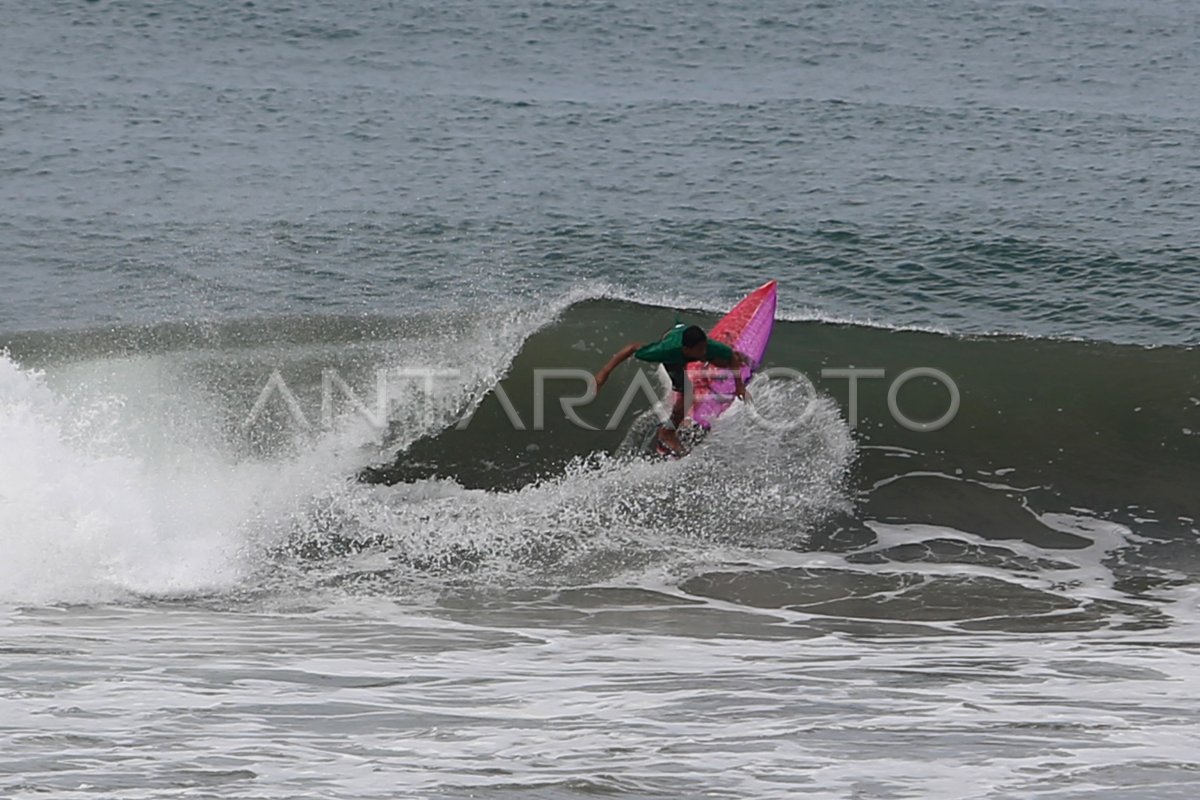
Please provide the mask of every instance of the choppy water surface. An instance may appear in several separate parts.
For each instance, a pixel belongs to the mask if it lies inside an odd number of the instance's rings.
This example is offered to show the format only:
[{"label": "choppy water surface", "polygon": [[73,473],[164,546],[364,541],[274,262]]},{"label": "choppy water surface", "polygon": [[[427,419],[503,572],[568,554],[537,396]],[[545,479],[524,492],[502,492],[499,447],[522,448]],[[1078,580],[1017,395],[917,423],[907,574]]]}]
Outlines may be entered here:
[{"label": "choppy water surface", "polygon": [[1014,331],[1150,343],[1195,341],[1198,73],[1194,10],[1187,2],[983,5],[900,0],[885,3],[709,5],[401,3],[348,11],[319,4],[51,3],[15,13],[2,34],[5,157],[0,230],[7,269],[0,313],[16,328],[185,317],[450,306],[516,292],[532,297],[592,280],[634,289],[641,295],[731,300],[764,274],[781,279],[785,309],[966,331]]},{"label": "choppy water surface", "polygon": [[6,734],[3,760],[14,795],[163,797],[418,796],[691,796],[1188,797],[1194,787],[1196,656],[1192,646],[1154,632],[1048,637],[1044,635],[829,634],[801,610],[756,614],[671,591],[598,589],[575,592],[535,592],[462,606],[335,605],[320,612],[222,613],[192,608],[100,608],[71,612],[64,631],[63,611],[26,612],[6,626],[7,660],[20,668],[20,692],[6,669]]}]

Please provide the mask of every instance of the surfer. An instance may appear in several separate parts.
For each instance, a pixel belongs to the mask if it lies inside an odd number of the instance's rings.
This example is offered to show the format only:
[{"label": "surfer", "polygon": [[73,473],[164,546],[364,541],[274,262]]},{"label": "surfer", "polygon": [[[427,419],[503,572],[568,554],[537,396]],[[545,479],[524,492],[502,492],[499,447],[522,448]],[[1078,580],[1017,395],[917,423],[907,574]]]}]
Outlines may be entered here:
[{"label": "surfer", "polygon": [[740,368],[749,362],[744,356],[725,344],[708,338],[704,330],[698,326],[681,324],[674,325],[659,341],[647,344],[630,343],[617,352],[595,375],[597,392],[604,384],[613,370],[632,355],[642,361],[662,364],[670,378],[673,390],[673,404],[669,422],[660,427],[658,434],[659,441],[668,449],[679,456],[686,452],[676,433],[685,415],[686,364],[693,362],[706,362],[714,367],[731,369],[735,385],[735,397],[745,400],[747,395]]}]

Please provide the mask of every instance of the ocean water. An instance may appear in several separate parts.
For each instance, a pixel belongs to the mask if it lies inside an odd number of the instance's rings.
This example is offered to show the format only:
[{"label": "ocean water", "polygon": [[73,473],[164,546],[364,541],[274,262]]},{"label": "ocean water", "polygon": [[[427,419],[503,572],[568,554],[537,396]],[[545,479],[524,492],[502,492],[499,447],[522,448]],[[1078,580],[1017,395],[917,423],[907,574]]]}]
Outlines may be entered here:
[{"label": "ocean water", "polygon": [[[19,798],[577,798],[1193,798],[1200,789],[1200,246],[1200,60],[1193,4],[1092,2],[572,3],[60,2],[8,8],[0,40],[0,796]],[[762,376],[684,460],[630,457],[660,385],[654,372],[623,365],[595,401],[572,407],[590,373],[626,342],[651,339],[679,318],[709,326],[737,299],[769,278],[780,281],[779,315]]]}]

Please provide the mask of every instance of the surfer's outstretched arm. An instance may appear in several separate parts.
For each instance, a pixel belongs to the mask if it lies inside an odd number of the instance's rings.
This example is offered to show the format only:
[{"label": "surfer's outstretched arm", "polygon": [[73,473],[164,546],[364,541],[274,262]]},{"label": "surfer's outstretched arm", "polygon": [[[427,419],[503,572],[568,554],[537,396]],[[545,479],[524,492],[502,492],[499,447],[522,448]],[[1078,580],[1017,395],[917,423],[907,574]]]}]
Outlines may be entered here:
[{"label": "surfer's outstretched arm", "polygon": [[617,352],[595,375],[596,388],[597,392],[607,380],[612,371],[641,347],[642,343],[630,343]]}]

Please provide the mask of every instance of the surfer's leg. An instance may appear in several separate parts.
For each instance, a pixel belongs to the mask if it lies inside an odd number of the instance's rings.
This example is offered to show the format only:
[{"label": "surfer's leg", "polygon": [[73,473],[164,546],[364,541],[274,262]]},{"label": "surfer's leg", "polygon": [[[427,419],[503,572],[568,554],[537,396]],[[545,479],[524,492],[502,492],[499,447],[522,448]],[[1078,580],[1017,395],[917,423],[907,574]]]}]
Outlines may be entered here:
[{"label": "surfer's leg", "polygon": [[683,421],[685,413],[685,392],[678,391],[673,393],[673,404],[670,422],[672,431],[677,431]]},{"label": "surfer's leg", "polygon": [[676,454],[681,455],[686,451],[679,439],[677,431],[684,418],[685,406],[685,397],[683,392],[676,391],[673,396],[673,404],[670,421],[659,428],[659,440]]}]

